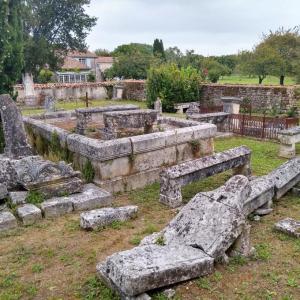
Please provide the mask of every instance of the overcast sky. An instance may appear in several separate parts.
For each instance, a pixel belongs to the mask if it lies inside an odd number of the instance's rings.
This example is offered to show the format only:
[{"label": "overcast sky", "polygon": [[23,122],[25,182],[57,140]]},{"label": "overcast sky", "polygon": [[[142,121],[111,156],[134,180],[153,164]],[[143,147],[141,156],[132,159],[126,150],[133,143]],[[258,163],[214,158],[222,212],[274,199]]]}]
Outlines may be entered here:
[{"label": "overcast sky", "polygon": [[300,0],[91,0],[91,5],[87,10],[89,14],[98,17],[98,22],[89,36],[87,42],[91,50],[102,48],[112,50],[118,45],[132,42],[152,44],[155,38],[163,39],[165,47],[178,46],[181,50],[194,49],[197,53],[205,55],[216,55],[236,53],[243,49],[251,49],[260,39],[263,32],[283,26],[287,28],[300,25]]}]

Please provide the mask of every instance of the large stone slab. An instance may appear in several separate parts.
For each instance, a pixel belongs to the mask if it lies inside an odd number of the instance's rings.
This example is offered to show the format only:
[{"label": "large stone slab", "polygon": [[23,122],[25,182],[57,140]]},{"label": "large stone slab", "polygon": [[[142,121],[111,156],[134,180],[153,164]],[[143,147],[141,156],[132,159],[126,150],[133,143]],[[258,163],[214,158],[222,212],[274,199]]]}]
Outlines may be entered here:
[{"label": "large stone slab", "polygon": [[23,225],[31,225],[35,223],[39,220],[43,218],[42,217],[41,209],[32,204],[26,204],[17,208],[17,213],[18,217],[22,220]]},{"label": "large stone slab", "polygon": [[125,206],[127,207],[111,208],[105,208],[82,213],[80,217],[80,224],[83,229],[93,230],[101,228],[113,223],[115,221],[119,221],[123,222],[135,216],[138,210],[138,206]]},{"label": "large stone slab", "polygon": [[179,164],[164,170],[160,175],[160,202],[171,207],[176,207],[182,205],[182,200],[181,187],[198,180],[226,171],[226,170],[239,168],[238,172],[249,176],[251,172],[250,165],[251,150],[244,146],[241,146],[209,156]]},{"label": "large stone slab", "polygon": [[111,256],[102,264],[98,264],[97,271],[100,277],[108,278],[112,281],[114,285],[118,287],[120,293],[123,293],[129,296],[133,296],[138,295],[150,290],[206,275],[212,273],[214,260],[199,249],[183,245],[170,245],[166,246],[152,245],[133,248],[134,249],[117,253]]},{"label": "large stone slab", "polygon": [[93,184],[88,184],[83,187],[83,188],[82,192],[77,194],[72,195],[69,197],[71,201],[73,204],[74,210],[77,211],[88,210],[107,206],[111,206],[112,202],[112,194],[102,189]]},{"label": "large stone slab", "polygon": [[275,224],[275,229],[282,232],[295,237],[298,238],[300,238],[300,221],[297,221],[291,218],[287,218],[283,220],[282,220]]},{"label": "large stone slab", "polygon": [[274,170],[269,174],[268,175],[269,179],[274,183],[275,187],[275,199],[279,199],[297,184],[300,182],[300,158],[296,158],[292,159],[283,164]]},{"label": "large stone slab", "polygon": [[245,203],[243,208],[246,215],[248,215],[252,213],[262,206],[271,207],[272,203],[272,200],[274,196],[274,184],[272,180],[267,176],[262,176],[250,181],[251,191],[251,192]]},{"label": "large stone slab", "polygon": [[212,257],[217,258],[221,258],[242,232],[246,223],[246,219],[243,210],[244,205],[251,192],[251,188],[248,179],[241,175],[232,177],[224,186],[211,192],[201,193],[197,194],[178,214],[167,226],[160,234],[166,244],[182,244],[199,248]]},{"label": "large stone slab", "polygon": [[26,200],[28,193],[27,191],[18,191],[14,192],[9,192],[9,197],[13,205],[18,205],[25,204],[26,202]]},{"label": "large stone slab", "polygon": [[17,226],[17,221],[14,215],[10,212],[4,211],[5,212],[0,212],[0,232],[3,231],[16,228],[18,225]]},{"label": "large stone slab", "polygon": [[0,95],[0,112],[2,125],[4,134],[5,144],[5,148],[4,150],[6,155],[11,158],[17,158],[32,155],[32,150],[27,142],[27,140],[23,122],[21,114],[15,103],[9,95]]}]

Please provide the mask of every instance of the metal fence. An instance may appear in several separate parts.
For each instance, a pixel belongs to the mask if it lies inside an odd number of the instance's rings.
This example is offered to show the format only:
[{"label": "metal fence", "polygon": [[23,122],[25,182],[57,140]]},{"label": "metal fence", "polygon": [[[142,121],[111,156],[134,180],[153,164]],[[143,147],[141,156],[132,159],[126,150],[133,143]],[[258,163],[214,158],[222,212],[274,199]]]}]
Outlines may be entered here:
[{"label": "metal fence", "polygon": [[299,125],[299,118],[279,118],[262,116],[254,116],[242,114],[231,114],[223,123],[218,125],[218,130],[224,132],[231,132],[235,134],[260,138],[271,139],[278,139],[278,134],[281,130],[290,128],[295,127]]}]

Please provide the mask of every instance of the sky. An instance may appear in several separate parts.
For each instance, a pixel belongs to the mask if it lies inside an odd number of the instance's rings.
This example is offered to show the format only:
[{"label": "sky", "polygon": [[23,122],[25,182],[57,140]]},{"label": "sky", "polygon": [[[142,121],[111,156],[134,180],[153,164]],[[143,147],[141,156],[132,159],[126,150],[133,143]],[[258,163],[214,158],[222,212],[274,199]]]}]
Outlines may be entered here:
[{"label": "sky", "polygon": [[154,39],[158,38],[163,40],[165,48],[176,46],[183,51],[194,49],[196,53],[204,55],[211,55],[234,54],[241,50],[249,50],[262,39],[262,34],[280,27],[290,28],[300,24],[300,0],[92,0],[87,10],[90,15],[98,17],[97,25],[93,29],[87,39],[87,43],[91,51],[99,48],[111,50],[115,49],[118,45],[132,43],[142,43],[153,44]]}]

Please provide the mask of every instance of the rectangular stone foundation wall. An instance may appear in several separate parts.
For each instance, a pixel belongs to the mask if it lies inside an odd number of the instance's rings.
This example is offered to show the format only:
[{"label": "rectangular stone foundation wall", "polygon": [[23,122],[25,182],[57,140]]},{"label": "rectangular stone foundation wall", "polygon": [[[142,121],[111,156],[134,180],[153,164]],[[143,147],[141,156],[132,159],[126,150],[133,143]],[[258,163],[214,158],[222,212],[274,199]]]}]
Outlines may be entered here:
[{"label": "rectangular stone foundation wall", "polygon": [[[94,182],[106,189],[112,192],[128,191],[134,189],[143,187],[158,180],[160,171],[165,167],[171,166],[181,162],[209,155],[214,152],[214,144],[213,139],[216,133],[216,126],[211,124],[194,125],[189,121],[185,121],[189,127],[179,128],[172,130],[144,135],[105,141],[90,138],[76,134],[74,134],[41,121],[28,118],[24,118],[25,125],[33,145],[39,137],[51,143],[54,131],[59,138],[61,147],[66,148],[73,154],[73,163],[75,168],[82,170],[88,160],[92,163],[95,173]],[[167,117],[166,122],[170,121],[175,122]],[[180,120],[180,124],[185,120]]]}]

